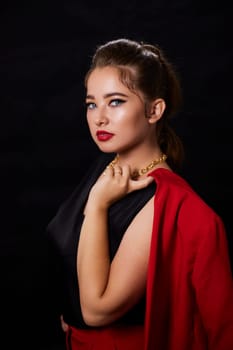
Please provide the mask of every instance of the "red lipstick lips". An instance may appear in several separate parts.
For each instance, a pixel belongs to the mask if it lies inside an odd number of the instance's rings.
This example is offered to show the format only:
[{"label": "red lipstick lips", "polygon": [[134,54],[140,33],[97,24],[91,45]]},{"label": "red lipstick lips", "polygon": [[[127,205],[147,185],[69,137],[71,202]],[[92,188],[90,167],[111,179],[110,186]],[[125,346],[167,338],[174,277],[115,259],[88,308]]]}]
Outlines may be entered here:
[{"label": "red lipstick lips", "polygon": [[98,130],[96,134],[99,141],[107,141],[113,137],[115,135],[113,134],[103,130]]}]

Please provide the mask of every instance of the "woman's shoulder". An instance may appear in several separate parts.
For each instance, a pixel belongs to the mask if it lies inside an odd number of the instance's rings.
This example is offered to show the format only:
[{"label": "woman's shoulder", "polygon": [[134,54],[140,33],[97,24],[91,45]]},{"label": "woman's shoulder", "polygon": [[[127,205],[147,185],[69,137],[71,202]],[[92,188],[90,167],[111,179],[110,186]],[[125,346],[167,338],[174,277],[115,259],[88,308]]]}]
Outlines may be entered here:
[{"label": "woman's shoulder", "polygon": [[161,168],[154,171],[152,175],[157,183],[157,191],[155,197],[155,202],[159,210],[163,213],[166,220],[176,227],[179,233],[183,238],[185,242],[196,241],[196,240],[201,241],[207,236],[209,240],[220,235],[225,235],[225,226],[223,220],[213,208],[196,192],[188,182],[188,181],[181,176],[171,171]]},{"label": "woman's shoulder", "polygon": [[190,185],[186,179],[177,173],[167,168],[160,167],[149,173],[148,175],[153,176],[156,182],[159,186],[164,185],[169,186],[167,185],[181,188],[188,190],[189,188],[190,190],[192,189]]},{"label": "woman's shoulder", "polygon": [[186,179],[177,173],[173,171],[166,168],[158,168],[148,174],[149,176],[153,176],[156,184],[157,186],[157,192],[169,192],[169,195],[173,195],[173,196],[177,195],[181,197],[189,195],[193,196],[197,196],[198,195]]},{"label": "woman's shoulder", "polygon": [[154,177],[157,187],[157,196],[163,196],[164,200],[168,200],[172,203],[176,204],[181,210],[190,216],[201,216],[205,218],[213,218],[218,220],[219,218],[218,214],[214,210],[201,196],[184,177],[170,170],[162,168],[158,168],[149,175]]},{"label": "woman's shoulder", "polygon": [[62,217],[67,215],[71,216],[72,212],[82,207],[82,206],[85,201],[91,186],[96,180],[99,175],[113,157],[113,155],[109,154],[106,155],[101,153],[96,156],[96,157],[88,167],[87,165],[87,170],[81,177],[78,182],[76,186],[74,186],[60,204],[57,211],[55,216],[52,221],[58,217]]}]

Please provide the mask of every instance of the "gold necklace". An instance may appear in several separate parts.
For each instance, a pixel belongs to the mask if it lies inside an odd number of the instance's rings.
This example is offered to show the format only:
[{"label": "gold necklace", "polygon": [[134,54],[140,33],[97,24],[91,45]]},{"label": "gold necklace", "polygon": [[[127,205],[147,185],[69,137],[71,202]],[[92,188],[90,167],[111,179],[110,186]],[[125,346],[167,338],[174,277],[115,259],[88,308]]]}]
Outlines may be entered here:
[{"label": "gold necklace", "polygon": [[[132,179],[136,179],[140,176],[145,174],[155,167],[157,165],[161,163],[166,161],[167,157],[165,154],[162,154],[159,158],[154,160],[151,162],[145,167],[138,170],[134,170],[131,176],[132,176]],[[119,156],[120,155],[116,155],[116,157],[110,162],[109,166],[115,167],[113,166],[118,162]]]}]

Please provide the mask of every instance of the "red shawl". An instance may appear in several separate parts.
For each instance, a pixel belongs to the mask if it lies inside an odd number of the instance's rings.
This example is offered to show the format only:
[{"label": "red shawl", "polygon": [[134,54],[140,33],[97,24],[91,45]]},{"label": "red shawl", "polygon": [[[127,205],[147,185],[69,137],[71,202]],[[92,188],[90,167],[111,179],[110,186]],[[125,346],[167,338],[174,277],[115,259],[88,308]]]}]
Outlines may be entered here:
[{"label": "red shawl", "polygon": [[148,272],[146,318],[145,323],[145,350],[233,350],[233,283],[228,248],[228,244],[224,226],[220,218],[192,189],[183,178],[168,170],[160,168],[150,173],[155,179],[157,186],[154,203],[154,221]]}]

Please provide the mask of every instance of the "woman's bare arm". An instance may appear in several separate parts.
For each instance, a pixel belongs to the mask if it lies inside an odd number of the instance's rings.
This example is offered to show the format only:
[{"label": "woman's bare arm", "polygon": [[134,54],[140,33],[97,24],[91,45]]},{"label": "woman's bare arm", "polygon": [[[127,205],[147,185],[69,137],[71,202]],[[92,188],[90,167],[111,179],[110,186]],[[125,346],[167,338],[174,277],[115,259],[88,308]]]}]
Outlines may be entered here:
[{"label": "woman's bare arm", "polygon": [[[108,324],[116,320],[138,302],[145,292],[147,270],[153,215],[153,199],[151,199],[137,215],[127,230],[125,234],[118,250],[111,264],[109,258],[107,218],[109,203],[116,197],[113,193],[118,184],[109,184],[107,191],[112,194],[104,194],[97,191],[94,195],[89,198],[86,208],[84,221],[82,226],[78,250],[77,263],[78,278],[80,291],[80,299],[83,316],[86,323],[93,326],[100,326]],[[105,185],[108,180],[104,179],[103,182]]]}]

